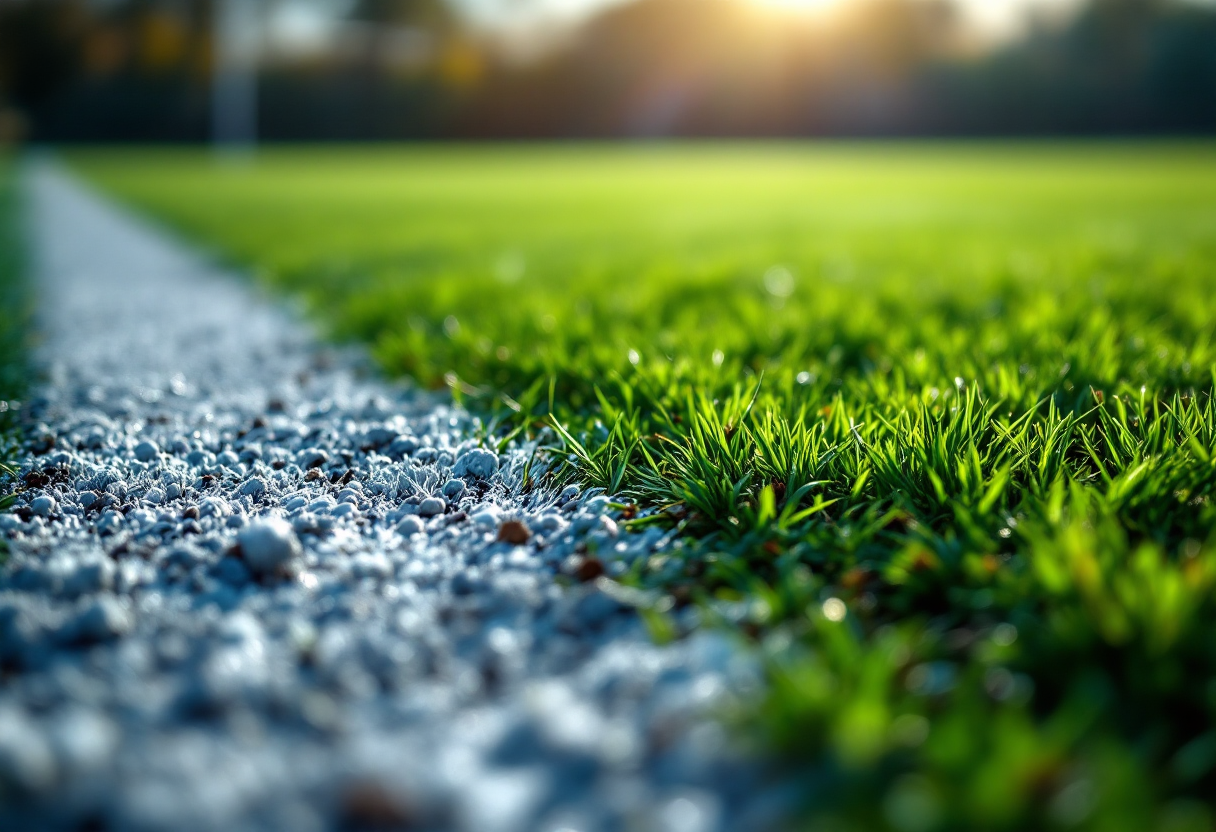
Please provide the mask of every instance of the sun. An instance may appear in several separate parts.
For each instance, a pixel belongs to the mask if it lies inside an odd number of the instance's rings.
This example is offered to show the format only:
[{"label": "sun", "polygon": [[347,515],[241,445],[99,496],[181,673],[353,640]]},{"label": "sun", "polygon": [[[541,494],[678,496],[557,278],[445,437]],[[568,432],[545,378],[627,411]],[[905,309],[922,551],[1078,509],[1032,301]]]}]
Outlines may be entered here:
[{"label": "sun", "polygon": [[768,7],[791,11],[820,12],[829,10],[847,1],[845,0],[751,0],[757,4]]}]

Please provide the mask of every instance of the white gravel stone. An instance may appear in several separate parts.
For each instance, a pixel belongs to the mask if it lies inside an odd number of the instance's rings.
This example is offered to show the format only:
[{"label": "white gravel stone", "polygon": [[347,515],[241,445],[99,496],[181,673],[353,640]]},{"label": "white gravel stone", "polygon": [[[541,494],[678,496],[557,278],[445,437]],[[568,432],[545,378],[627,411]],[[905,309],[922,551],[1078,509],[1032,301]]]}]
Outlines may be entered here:
[{"label": "white gravel stone", "polygon": [[58,511],[58,502],[52,497],[43,495],[36,498],[32,501],[29,506],[32,513],[40,517],[50,517]]},{"label": "white gravel stone", "polygon": [[159,454],[160,449],[155,442],[149,440],[145,440],[138,443],[134,449],[134,454],[138,460],[146,462],[156,459]]},{"label": "white gravel stone", "polygon": [[499,461],[497,456],[489,450],[478,448],[474,448],[465,452],[457,459],[453,468],[453,475],[462,477],[466,476],[481,479],[489,479],[499,470]]},{"label": "white gravel stone", "polygon": [[256,574],[271,574],[285,567],[301,554],[301,547],[295,532],[291,526],[281,519],[270,518],[253,522],[242,529],[238,537],[242,557],[251,570]]},{"label": "white gravel stone", "polygon": [[132,623],[130,614],[116,598],[106,595],[97,598],[86,606],[73,621],[69,628],[71,636],[79,640],[89,642],[104,641],[126,633],[131,629]]},{"label": "white gravel stone", "polygon": [[17,711],[6,708],[0,711],[0,785],[19,792],[36,792],[45,790],[52,784],[56,774],[54,755],[46,738]]},{"label": "white gravel stone", "polygon": [[260,477],[253,477],[242,484],[238,493],[256,498],[264,494],[267,489],[266,484]]},{"label": "white gravel stone", "polygon": [[418,508],[419,515],[423,517],[430,517],[444,513],[446,509],[446,503],[442,497],[428,497],[420,502]]},{"label": "white gravel stone", "polygon": [[399,533],[405,536],[409,536],[422,533],[425,528],[423,521],[416,516],[406,516],[397,524],[396,529]]}]

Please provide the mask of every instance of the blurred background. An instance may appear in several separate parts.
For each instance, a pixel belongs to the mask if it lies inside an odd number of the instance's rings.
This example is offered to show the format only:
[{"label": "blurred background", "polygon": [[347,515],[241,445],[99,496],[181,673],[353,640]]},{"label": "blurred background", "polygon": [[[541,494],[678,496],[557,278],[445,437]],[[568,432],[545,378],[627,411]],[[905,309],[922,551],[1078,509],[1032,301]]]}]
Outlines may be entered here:
[{"label": "blurred background", "polygon": [[60,142],[202,141],[218,132],[236,140],[380,140],[421,138],[723,136],[978,135],[1200,133],[1216,129],[1216,2],[1200,0],[125,0],[0,0],[0,137]]}]

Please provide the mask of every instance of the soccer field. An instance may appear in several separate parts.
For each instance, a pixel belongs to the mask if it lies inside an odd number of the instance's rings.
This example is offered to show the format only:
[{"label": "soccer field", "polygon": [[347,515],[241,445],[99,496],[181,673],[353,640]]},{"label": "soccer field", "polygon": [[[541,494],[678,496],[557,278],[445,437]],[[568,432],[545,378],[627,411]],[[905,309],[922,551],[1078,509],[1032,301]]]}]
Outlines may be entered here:
[{"label": "soccer field", "polygon": [[1216,344],[1216,146],[1195,143],[927,144],[697,144],[263,149],[250,165],[217,164],[202,150],[73,150],[67,160],[99,186],[242,265],[283,295],[300,296],[333,337],[365,341],[386,370],[443,387],[493,421],[496,439],[546,426],[578,463],[571,474],[620,496],[622,525],[674,527],[688,536],[687,556],[649,562],[623,578],[666,595],[651,614],[657,636],[673,636],[666,605],[695,603],[758,643],[770,661],[771,692],[736,718],[805,773],[807,812],[826,829],[1213,829],[1211,793],[1216,786],[1216,515]]}]

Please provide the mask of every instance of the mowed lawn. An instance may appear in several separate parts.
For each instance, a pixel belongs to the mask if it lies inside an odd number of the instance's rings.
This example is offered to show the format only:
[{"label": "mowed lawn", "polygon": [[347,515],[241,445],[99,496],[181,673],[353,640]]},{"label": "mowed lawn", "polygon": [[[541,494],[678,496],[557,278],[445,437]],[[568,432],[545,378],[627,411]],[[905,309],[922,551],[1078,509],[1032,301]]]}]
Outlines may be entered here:
[{"label": "mowed lawn", "polygon": [[663,593],[651,616],[657,637],[677,635],[668,607],[697,603],[770,656],[771,693],[733,717],[798,772],[809,823],[824,829],[1213,829],[1216,786],[1216,413],[1216,148],[1210,144],[706,144],[267,149],[249,166],[217,165],[201,150],[73,151],[69,161],[99,185],[243,265],[283,293],[302,296],[333,336],[366,341],[385,368],[452,391],[493,420],[495,440],[546,426],[576,464],[572,474],[621,496],[623,525],[679,528],[690,542],[679,556],[653,559],[623,578]]},{"label": "mowed lawn", "polygon": [[[13,429],[15,410],[13,400],[19,405],[27,378],[24,348],[26,343],[28,316],[26,288],[22,280],[22,250],[17,195],[16,173],[11,151],[0,145],[0,488],[11,473],[16,450]],[[4,508],[4,500],[0,497],[0,509]],[[4,545],[0,542],[0,558]]]}]

